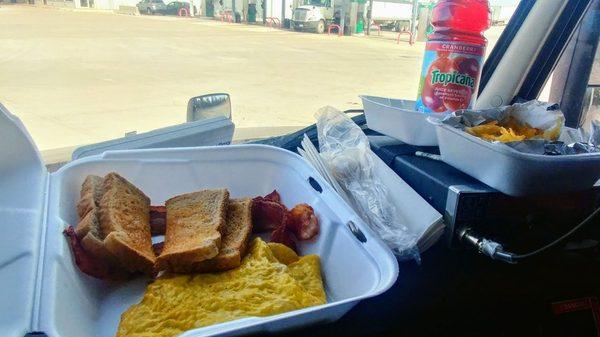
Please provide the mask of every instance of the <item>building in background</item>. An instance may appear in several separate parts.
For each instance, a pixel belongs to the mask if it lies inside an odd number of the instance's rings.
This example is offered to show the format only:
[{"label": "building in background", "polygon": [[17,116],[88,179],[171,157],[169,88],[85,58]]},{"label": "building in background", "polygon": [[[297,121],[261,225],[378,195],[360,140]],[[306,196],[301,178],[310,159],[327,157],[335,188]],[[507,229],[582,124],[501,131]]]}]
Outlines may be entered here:
[{"label": "building in background", "polygon": [[491,0],[490,5],[492,21],[492,25],[506,25],[512,16],[516,9],[518,4],[519,0]]}]

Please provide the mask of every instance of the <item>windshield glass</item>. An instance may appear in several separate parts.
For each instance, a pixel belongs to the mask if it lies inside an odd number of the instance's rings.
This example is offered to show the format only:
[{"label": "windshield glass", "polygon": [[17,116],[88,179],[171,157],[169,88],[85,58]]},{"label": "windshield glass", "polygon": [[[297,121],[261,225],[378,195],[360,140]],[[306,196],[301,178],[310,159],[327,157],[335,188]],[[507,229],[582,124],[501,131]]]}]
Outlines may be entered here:
[{"label": "windshield glass", "polygon": [[[17,4],[4,4],[0,8],[0,36],[4,58],[0,65],[0,102],[23,121],[42,153],[64,151],[66,159],[76,147],[186,123],[188,101],[193,97],[213,93],[228,93],[231,99],[232,119],[236,127],[235,140],[279,135],[300,129],[314,123],[314,114],[321,107],[331,105],[342,110],[363,108],[359,95],[366,94],[415,101],[418,91],[426,37],[431,28],[426,19],[434,6],[432,1],[419,1],[415,11],[414,44],[409,44],[414,1],[373,1],[371,25],[366,24],[369,1],[335,1],[335,8],[317,13],[294,13],[303,0],[184,0],[181,6],[149,6],[162,1],[143,2],[127,0],[29,0],[40,6],[19,4],[28,0],[14,0]],[[517,0],[491,0],[490,5],[493,23],[486,33],[489,53],[518,4]],[[327,4],[328,0],[307,0],[312,4]],[[336,36],[340,28],[344,36]]]}]

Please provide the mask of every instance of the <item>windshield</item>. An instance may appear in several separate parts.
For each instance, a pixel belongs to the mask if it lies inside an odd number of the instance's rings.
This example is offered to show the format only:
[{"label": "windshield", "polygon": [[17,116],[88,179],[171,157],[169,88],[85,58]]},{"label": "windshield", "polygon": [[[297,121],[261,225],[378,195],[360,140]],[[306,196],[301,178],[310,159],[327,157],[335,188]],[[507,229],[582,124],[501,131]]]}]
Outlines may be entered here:
[{"label": "windshield", "polygon": [[[0,9],[0,36],[4,58],[0,65],[0,102],[23,121],[43,155],[63,150],[67,160],[74,149],[81,146],[186,123],[188,101],[193,97],[213,93],[228,93],[231,99],[231,117],[236,129],[233,140],[273,136],[295,131],[314,123],[314,115],[320,107],[330,105],[342,110],[362,108],[361,94],[412,100],[417,98],[426,37],[432,27],[424,20],[433,8],[432,1],[419,1],[415,11],[414,44],[410,44],[412,1],[373,1],[371,25],[366,24],[369,1],[335,1],[335,10],[321,12],[314,18],[293,11],[303,2],[290,0],[200,0],[182,1],[183,6],[149,6],[160,1],[39,0],[39,6],[3,3]],[[517,0],[490,1],[493,21],[485,35],[488,39],[487,52],[491,50],[518,4]],[[308,0],[310,4],[328,4],[328,0]],[[343,37],[336,36],[339,29],[343,30]]]}]

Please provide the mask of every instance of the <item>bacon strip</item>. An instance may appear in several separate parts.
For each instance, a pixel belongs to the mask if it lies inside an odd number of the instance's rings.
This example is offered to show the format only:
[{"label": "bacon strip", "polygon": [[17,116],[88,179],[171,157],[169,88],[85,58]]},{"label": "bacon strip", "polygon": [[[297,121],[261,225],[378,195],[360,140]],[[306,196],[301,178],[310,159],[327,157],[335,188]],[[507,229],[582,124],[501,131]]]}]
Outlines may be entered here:
[{"label": "bacon strip", "polygon": [[155,255],[158,256],[160,255],[164,247],[164,242],[157,242],[152,245],[152,248]]},{"label": "bacon strip", "polygon": [[165,235],[166,227],[166,206],[150,206],[150,222],[151,232],[152,236]]},{"label": "bacon strip", "polygon": [[127,279],[130,275],[122,270],[111,267],[106,261],[95,258],[86,252],[78,239],[74,229],[72,226],[68,226],[63,232],[67,240],[73,254],[76,264],[81,271],[86,274],[93,277],[104,280],[112,280],[114,281]]},{"label": "bacon strip", "polygon": [[288,211],[285,206],[277,202],[271,201],[261,197],[257,197],[253,199],[252,207],[253,231],[256,233],[271,231],[285,223]]},{"label": "bacon strip", "polygon": [[276,189],[265,196],[258,196],[253,199],[252,213],[253,221],[253,231],[256,233],[271,231],[271,241],[281,243],[295,250],[296,248],[294,237],[299,240],[308,240],[313,238],[319,234],[319,222],[313,208],[309,205],[304,203],[296,205],[292,210],[288,211],[286,207],[281,202],[281,198]]},{"label": "bacon strip", "polygon": [[300,240],[308,240],[314,238],[319,232],[319,223],[313,209],[310,205],[304,203],[296,205],[290,212],[287,219],[286,228],[292,232]]},{"label": "bacon strip", "polygon": [[273,190],[272,192],[264,196],[264,199],[275,202],[281,204],[281,199],[280,194],[276,191],[278,190]]},{"label": "bacon strip", "polygon": [[282,225],[273,231],[271,235],[271,242],[274,242],[283,244],[287,246],[296,252],[297,252],[297,250],[296,245],[291,232],[286,229],[285,225]]}]

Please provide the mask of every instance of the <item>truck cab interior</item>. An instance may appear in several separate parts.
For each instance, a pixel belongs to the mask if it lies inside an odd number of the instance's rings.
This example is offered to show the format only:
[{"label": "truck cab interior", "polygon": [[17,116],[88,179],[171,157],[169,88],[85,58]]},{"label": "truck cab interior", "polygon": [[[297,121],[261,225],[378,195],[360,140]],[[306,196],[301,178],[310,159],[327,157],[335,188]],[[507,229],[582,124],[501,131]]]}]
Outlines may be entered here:
[{"label": "truck cab interior", "polygon": [[[389,290],[375,297],[362,301],[338,320],[276,332],[281,336],[480,336],[600,336],[600,215],[600,184],[579,192],[518,197],[506,195],[441,161],[422,157],[416,152],[440,155],[438,147],[409,145],[370,129],[362,109],[344,110],[368,137],[372,151],[392,170],[444,217],[444,235],[415,261],[399,261],[399,279]],[[493,108],[538,99],[560,104],[567,127],[590,130],[600,114],[600,53],[598,46],[600,31],[600,0],[522,0],[484,62],[475,109]],[[231,109],[236,97],[225,93],[199,93],[188,102],[186,123],[76,148],[68,158],[46,164],[51,173],[72,160],[80,160],[109,151],[187,147],[210,145],[228,146],[236,130],[231,117],[244,112]],[[319,141],[317,126],[311,125],[300,130],[267,137],[252,135],[232,143],[269,145],[296,153],[306,135],[318,149]],[[483,252],[480,244],[485,239],[501,245],[514,258],[504,259]],[[306,4],[329,7],[330,0],[308,0]],[[29,336],[43,336],[32,332]]]},{"label": "truck cab interior", "polygon": [[[444,237],[422,256],[421,263],[409,262],[400,263],[401,279],[384,295],[362,302],[339,321],[288,332],[288,336],[312,335],[318,336],[481,335],[584,336],[598,333],[600,324],[593,308],[571,313],[563,313],[556,307],[564,301],[596,299],[600,294],[600,216],[591,219],[589,224],[547,249],[537,252],[570,231],[600,206],[600,186],[579,193],[525,198],[508,197],[446,164],[414,156],[416,151],[436,153],[436,148],[411,146],[369,130],[361,110],[347,111],[369,136],[373,151],[443,215],[446,226]],[[598,1],[570,0],[566,1],[521,1],[517,9],[485,63],[476,107],[494,107],[538,98],[548,80],[552,78],[549,99],[560,104],[569,126],[589,128],[589,114],[598,113],[597,73],[600,67],[597,49],[600,8]],[[478,252],[476,247],[463,240],[459,231],[466,228],[499,241],[505,248],[520,254],[532,254],[514,265],[489,258]],[[269,144],[296,152],[305,133],[318,145],[316,126],[311,126],[297,132],[272,138],[248,140],[252,143]],[[87,151],[76,151],[73,158],[78,158]],[[325,5],[321,0],[311,1],[312,5]]]}]

